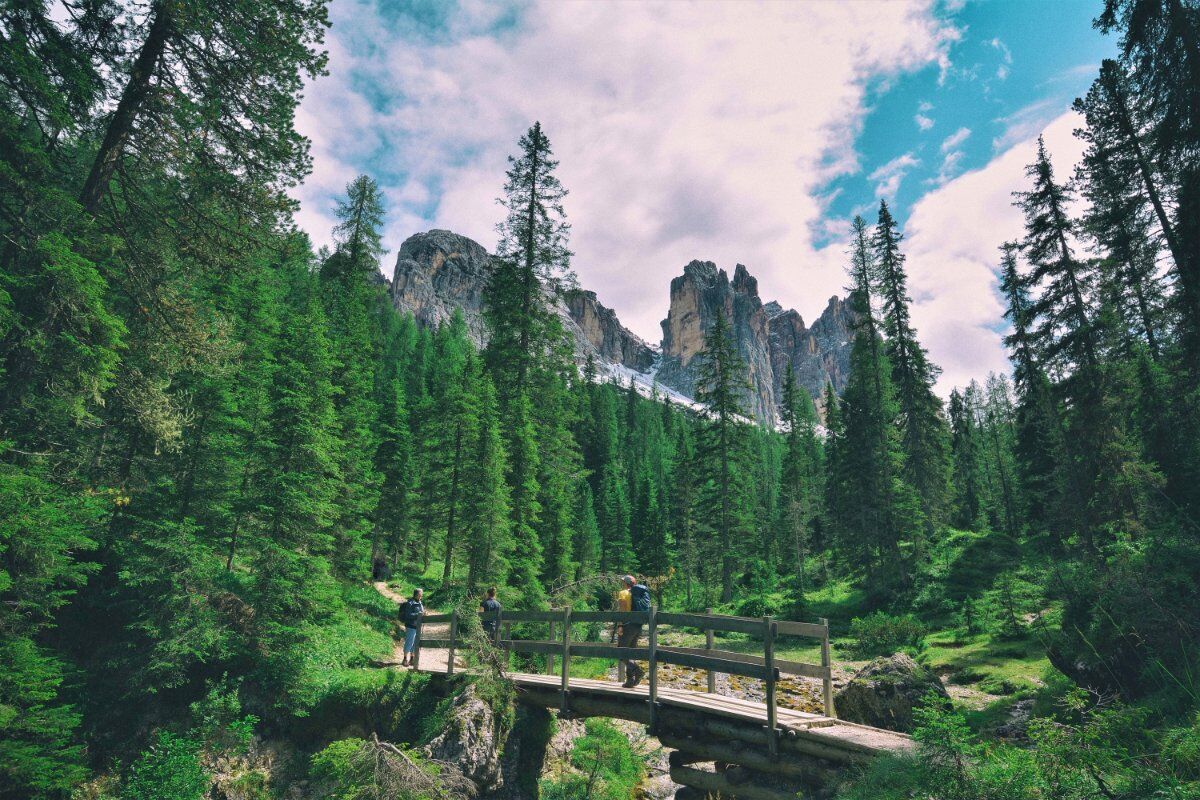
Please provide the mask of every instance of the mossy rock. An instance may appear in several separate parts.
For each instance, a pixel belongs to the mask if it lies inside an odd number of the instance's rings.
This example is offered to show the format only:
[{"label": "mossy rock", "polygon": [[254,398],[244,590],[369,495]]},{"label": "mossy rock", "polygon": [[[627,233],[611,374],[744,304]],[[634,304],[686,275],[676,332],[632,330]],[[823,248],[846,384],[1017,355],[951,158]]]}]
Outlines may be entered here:
[{"label": "mossy rock", "polygon": [[909,732],[914,728],[913,710],[921,706],[931,692],[941,697],[949,697],[939,677],[930,670],[918,664],[909,655],[898,653],[888,657],[875,659],[862,668],[836,695],[834,699],[837,716],[841,719],[896,731]]}]

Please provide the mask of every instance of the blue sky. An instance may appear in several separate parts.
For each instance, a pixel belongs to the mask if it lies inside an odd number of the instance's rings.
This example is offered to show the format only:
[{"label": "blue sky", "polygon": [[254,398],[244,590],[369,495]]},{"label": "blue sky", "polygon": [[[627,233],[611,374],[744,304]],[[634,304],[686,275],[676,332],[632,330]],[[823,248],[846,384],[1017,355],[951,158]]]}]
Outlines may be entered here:
[{"label": "blue sky", "polygon": [[1009,203],[1039,133],[1044,133],[1061,175],[1069,175],[1080,150],[1069,108],[1116,45],[1090,27],[1100,1],[875,0],[787,2],[677,2],[332,0],[329,74],[307,88],[297,124],[313,141],[314,173],[299,190],[301,224],[318,243],[328,240],[335,200],[353,176],[366,171],[381,183],[389,206],[384,245],[393,252],[411,234],[438,226],[458,231],[492,248],[506,158],[531,122],[540,119],[559,157],[579,281],[617,311],[625,325],[657,344],[671,280],[690,259],[712,260],[727,270],[743,262],[758,279],[762,298],[796,308],[810,323],[844,283],[846,231],[856,212],[872,220],[880,197],[886,197],[905,229],[915,323],[934,360],[944,367],[941,391],[1008,366],[999,337],[1003,327],[995,277],[996,247],[1020,233],[1020,218]]},{"label": "blue sky", "polygon": [[[867,114],[856,145],[862,154],[863,170],[830,181],[829,217],[848,218],[859,212],[871,220],[880,196],[886,197],[902,222],[918,198],[959,174],[985,165],[1000,151],[1038,133],[1089,87],[1101,59],[1115,56],[1115,40],[1102,35],[1090,26],[1100,4],[1086,0],[984,0],[941,12],[961,30],[961,38],[948,48],[949,66],[935,64],[893,80],[880,80],[870,87]],[[900,178],[894,189],[888,182]]]}]

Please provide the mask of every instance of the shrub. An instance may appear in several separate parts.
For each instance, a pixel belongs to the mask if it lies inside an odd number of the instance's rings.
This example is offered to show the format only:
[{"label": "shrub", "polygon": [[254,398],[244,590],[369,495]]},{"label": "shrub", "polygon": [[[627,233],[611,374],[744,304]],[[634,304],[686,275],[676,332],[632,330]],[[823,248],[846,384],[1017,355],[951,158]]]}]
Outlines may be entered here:
[{"label": "shrub", "polygon": [[629,800],[646,774],[645,759],[634,748],[624,733],[610,722],[602,719],[588,719],[585,723],[585,735],[576,741],[570,756],[571,771],[562,773],[558,779],[544,780],[542,786],[542,797],[546,800]]},{"label": "shrub", "polygon": [[209,788],[210,779],[200,763],[201,743],[165,731],[159,733],[150,749],[144,752],[132,765],[121,796],[125,800],[199,800]]},{"label": "shrub", "polygon": [[924,637],[928,631],[924,624],[911,615],[893,616],[881,611],[876,611],[866,616],[852,619],[850,632],[854,642],[851,648],[853,654],[859,657],[887,656],[899,651],[915,654],[920,648]]}]

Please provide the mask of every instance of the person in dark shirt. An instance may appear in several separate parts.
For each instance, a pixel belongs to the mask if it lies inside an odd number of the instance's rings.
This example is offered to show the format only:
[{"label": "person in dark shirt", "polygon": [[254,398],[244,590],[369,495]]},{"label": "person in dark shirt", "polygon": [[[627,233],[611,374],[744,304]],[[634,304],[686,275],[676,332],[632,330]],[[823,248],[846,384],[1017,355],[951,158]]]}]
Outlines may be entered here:
[{"label": "person in dark shirt", "polygon": [[413,654],[422,618],[425,613],[422,600],[423,590],[416,587],[410,599],[399,605],[399,617],[405,628],[402,666],[411,666],[415,660]]},{"label": "person in dark shirt", "polygon": [[[490,587],[486,593],[486,598],[481,602],[480,611],[485,614],[489,613],[498,614],[502,607],[500,603],[496,598],[496,587]],[[494,617],[483,621],[481,626],[490,639],[494,639],[497,631],[499,623]]]}]

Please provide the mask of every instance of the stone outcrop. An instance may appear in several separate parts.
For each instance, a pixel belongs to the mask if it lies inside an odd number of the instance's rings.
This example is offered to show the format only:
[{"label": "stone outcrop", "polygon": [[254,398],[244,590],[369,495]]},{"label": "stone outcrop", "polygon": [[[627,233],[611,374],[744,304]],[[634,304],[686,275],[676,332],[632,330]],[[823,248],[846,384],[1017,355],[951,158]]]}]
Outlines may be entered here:
[{"label": "stone outcrop", "polygon": [[930,692],[947,699],[947,691],[938,676],[917,663],[906,654],[898,653],[888,657],[874,659],[856,674],[833,698],[838,719],[903,732],[911,732],[914,727],[913,710],[923,704]]},{"label": "stone outcrop", "polygon": [[[614,311],[600,303],[595,292],[574,288],[550,299],[574,345],[576,361],[581,365],[593,358],[600,376],[637,379],[644,390],[656,383],[685,398],[694,397],[704,337],[718,313],[728,318],[736,347],[746,366],[750,388],[745,404],[748,415],[765,424],[776,422],[786,369],[790,364],[799,382],[820,406],[825,385],[831,382],[836,392],[843,390],[848,374],[852,313],[844,301],[834,296],[810,328],[796,311],[760,299],[757,281],[743,265],[737,265],[731,278],[712,262],[693,261],[670,284],[670,306],[662,327],[661,353],[622,325]],[[487,330],[483,313],[484,290],[493,268],[492,258],[478,242],[446,230],[432,230],[409,237],[399,248],[390,292],[397,309],[412,314],[421,325],[433,327],[450,320],[456,310],[462,314],[471,337],[479,347],[486,344]]]},{"label": "stone outcrop", "polygon": [[695,391],[699,364],[696,357],[703,351],[705,336],[717,314],[722,314],[729,320],[738,351],[745,362],[751,388],[746,408],[756,420],[769,423],[776,419],[787,367],[790,363],[798,382],[819,403],[827,382],[840,392],[848,377],[852,314],[843,300],[833,297],[812,328],[807,328],[799,313],[773,302],[761,303],[757,282],[743,265],[737,265],[732,280],[712,262],[693,261],[684,268],[684,274],[671,282],[669,317],[663,321],[662,363],[656,377],[664,385],[691,396]]},{"label": "stone outcrop", "polygon": [[757,420],[769,422],[775,419],[776,407],[769,350],[768,316],[758,295],[757,282],[743,265],[736,265],[733,280],[712,262],[693,261],[685,266],[683,275],[672,280],[670,287],[670,305],[667,319],[663,321],[662,362],[657,375],[659,382],[690,396],[694,395],[699,375],[699,356],[704,349],[706,335],[718,315],[723,315],[729,322],[736,348],[747,369],[747,378],[751,388],[747,401],[747,412]]},{"label": "stone outcrop", "polygon": [[599,358],[642,372],[648,371],[654,364],[656,353],[646,342],[633,334],[621,325],[614,311],[599,302],[595,292],[577,289],[564,293],[564,299],[574,324],[578,326],[587,342],[594,348]]},{"label": "stone outcrop", "polygon": [[391,288],[393,302],[399,310],[412,313],[417,322],[425,326],[434,327],[450,320],[456,309],[461,311],[473,340],[481,346],[487,339],[482,312],[484,291],[490,272],[490,256],[483,247],[469,238],[444,230],[435,229],[406,238],[398,253]]},{"label": "stone outcrop", "polygon": [[[482,347],[487,342],[487,330],[483,312],[484,291],[492,270],[492,258],[480,244],[466,237],[444,230],[433,230],[411,236],[400,246],[391,287],[393,303],[398,310],[411,314],[423,326],[434,327],[450,320],[456,310],[461,312],[473,342]],[[601,364],[616,364],[644,373],[653,365],[656,355],[649,345],[620,324],[615,312],[599,303],[594,292],[571,290],[550,300],[575,344],[576,359],[581,365],[591,356]]]},{"label": "stone outcrop", "polygon": [[428,758],[451,765],[476,788],[476,795],[490,792],[503,785],[501,758],[508,732],[502,729],[491,706],[480,697],[474,685],[470,684],[452,701],[446,725],[440,733],[422,749]]},{"label": "stone outcrop", "polygon": [[785,310],[774,301],[764,306],[768,313],[770,339],[769,346],[776,398],[782,401],[783,385],[789,363],[798,384],[807,390],[820,408],[825,385],[830,382],[839,394],[848,380],[853,314],[844,300],[835,296],[830,298],[824,311],[811,328],[807,328],[799,313],[791,309]]}]

